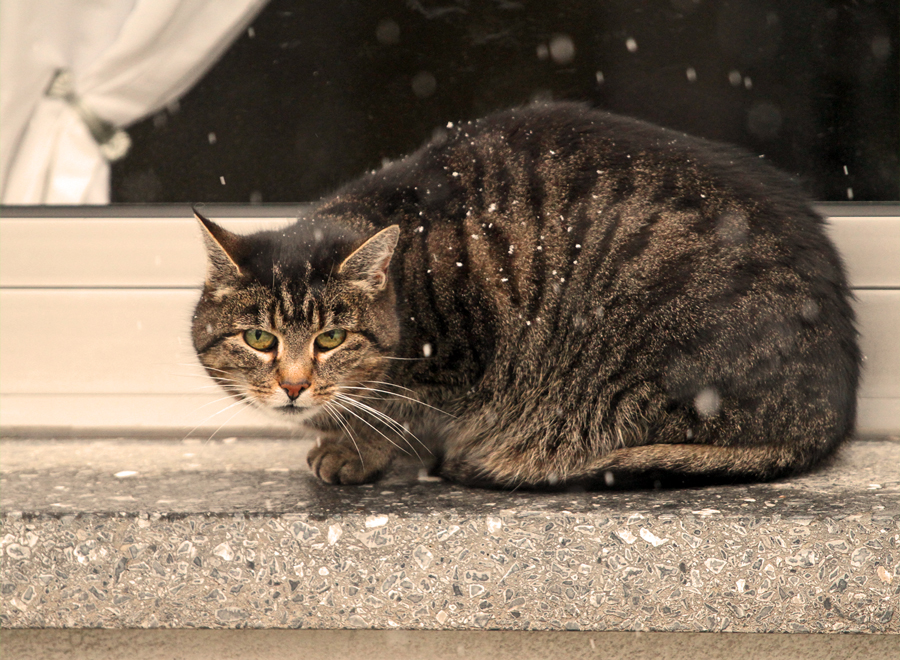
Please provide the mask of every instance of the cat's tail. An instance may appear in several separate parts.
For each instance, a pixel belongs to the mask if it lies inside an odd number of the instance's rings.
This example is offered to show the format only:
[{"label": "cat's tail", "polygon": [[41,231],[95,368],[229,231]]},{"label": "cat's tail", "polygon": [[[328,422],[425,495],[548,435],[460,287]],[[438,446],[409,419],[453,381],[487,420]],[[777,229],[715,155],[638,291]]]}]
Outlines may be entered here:
[{"label": "cat's tail", "polygon": [[729,482],[766,481],[802,472],[832,453],[841,442],[824,443],[816,449],[789,445],[723,446],[692,444],[658,444],[630,447],[616,450],[593,461],[565,481],[573,484],[612,486],[623,479],[628,481],[641,476],[650,478],[668,477],[689,482]]}]

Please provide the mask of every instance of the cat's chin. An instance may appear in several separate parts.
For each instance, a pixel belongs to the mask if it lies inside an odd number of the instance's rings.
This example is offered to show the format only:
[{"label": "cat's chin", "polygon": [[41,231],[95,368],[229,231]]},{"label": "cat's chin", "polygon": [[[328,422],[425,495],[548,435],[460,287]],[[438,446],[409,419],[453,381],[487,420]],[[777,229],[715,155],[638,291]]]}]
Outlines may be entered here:
[{"label": "cat's chin", "polygon": [[314,407],[306,407],[290,405],[285,406],[269,407],[270,406],[263,407],[262,410],[270,415],[282,419],[287,418],[293,421],[301,422],[309,419],[316,415],[317,409]]}]

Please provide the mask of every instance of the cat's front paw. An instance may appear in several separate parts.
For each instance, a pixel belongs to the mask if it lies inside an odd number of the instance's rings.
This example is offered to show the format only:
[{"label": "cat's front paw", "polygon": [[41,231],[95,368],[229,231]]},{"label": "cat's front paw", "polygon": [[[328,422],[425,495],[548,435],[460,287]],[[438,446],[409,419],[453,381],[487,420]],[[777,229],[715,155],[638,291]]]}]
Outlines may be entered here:
[{"label": "cat's front paw", "polygon": [[326,483],[347,485],[367,483],[375,480],[379,474],[378,469],[367,468],[359,452],[354,449],[335,442],[324,442],[311,449],[306,459],[314,475]]}]

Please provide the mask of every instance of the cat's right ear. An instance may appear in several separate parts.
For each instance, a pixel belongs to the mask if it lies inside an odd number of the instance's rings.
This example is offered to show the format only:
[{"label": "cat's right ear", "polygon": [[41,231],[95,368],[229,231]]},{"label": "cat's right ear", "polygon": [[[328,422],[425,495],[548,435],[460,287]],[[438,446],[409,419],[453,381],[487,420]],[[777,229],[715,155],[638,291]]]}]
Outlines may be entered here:
[{"label": "cat's right ear", "polygon": [[202,228],[203,238],[207,251],[209,267],[209,276],[211,280],[216,276],[241,276],[241,271],[238,264],[241,253],[241,237],[221,227],[203,216],[195,207],[193,211]]}]

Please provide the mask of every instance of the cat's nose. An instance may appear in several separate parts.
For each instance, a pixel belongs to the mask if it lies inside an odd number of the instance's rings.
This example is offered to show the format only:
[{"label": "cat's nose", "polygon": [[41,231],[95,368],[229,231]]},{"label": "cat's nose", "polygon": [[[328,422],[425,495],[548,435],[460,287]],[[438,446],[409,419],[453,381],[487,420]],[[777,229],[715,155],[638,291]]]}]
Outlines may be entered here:
[{"label": "cat's nose", "polygon": [[287,394],[290,400],[293,401],[297,399],[303,391],[307,389],[310,385],[309,380],[304,380],[300,381],[289,381],[281,382],[280,386]]}]

